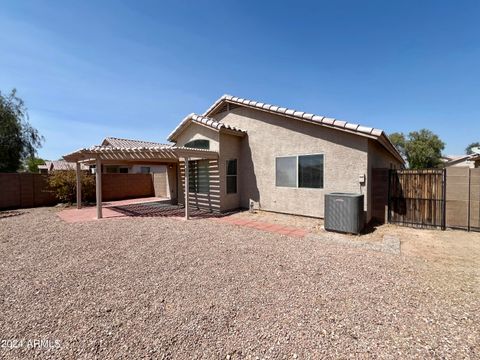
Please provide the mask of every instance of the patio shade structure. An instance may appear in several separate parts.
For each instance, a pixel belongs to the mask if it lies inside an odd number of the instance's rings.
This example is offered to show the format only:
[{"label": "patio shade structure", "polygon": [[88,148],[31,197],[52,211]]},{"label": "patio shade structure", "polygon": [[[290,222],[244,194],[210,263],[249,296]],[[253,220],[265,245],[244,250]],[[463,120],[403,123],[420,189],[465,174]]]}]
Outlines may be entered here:
[{"label": "patio shade structure", "polygon": [[178,162],[183,159],[185,168],[185,218],[189,219],[189,193],[188,189],[189,179],[189,167],[188,162],[191,160],[214,159],[218,159],[218,153],[214,151],[182,147],[170,146],[134,147],[129,148],[123,147],[115,147],[102,145],[88,148],[84,148],[64,156],[65,161],[76,163],[77,201],[77,208],[81,208],[81,163],[96,164],[96,197],[97,219],[102,219],[102,174],[101,169],[103,164],[122,161],[123,162]]}]

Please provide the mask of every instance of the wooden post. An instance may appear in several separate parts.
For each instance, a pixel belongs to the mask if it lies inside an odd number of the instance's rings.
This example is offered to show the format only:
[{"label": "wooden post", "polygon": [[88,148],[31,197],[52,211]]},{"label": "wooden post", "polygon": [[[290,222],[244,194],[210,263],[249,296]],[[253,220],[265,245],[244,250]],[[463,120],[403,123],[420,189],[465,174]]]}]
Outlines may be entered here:
[{"label": "wooden post", "polygon": [[184,175],[185,182],[184,188],[185,200],[185,220],[189,220],[189,159],[187,156],[186,158],[184,158],[185,164],[184,162],[185,176]]},{"label": "wooden post", "polygon": [[96,201],[97,215],[97,219],[101,219],[102,217],[102,171],[101,162],[100,158],[97,158],[96,161],[96,172],[95,170],[96,176]]},{"label": "wooden post", "polygon": [[76,195],[77,209],[81,209],[82,205],[81,196],[81,166],[79,162],[76,162]]}]

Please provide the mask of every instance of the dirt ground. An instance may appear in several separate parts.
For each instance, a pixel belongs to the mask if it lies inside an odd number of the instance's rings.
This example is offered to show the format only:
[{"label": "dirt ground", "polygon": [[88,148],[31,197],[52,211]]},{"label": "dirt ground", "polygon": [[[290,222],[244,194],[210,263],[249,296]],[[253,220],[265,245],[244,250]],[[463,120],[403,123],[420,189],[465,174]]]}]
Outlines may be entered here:
[{"label": "dirt ground", "polygon": [[[423,358],[480,358],[480,292],[478,272],[478,234],[426,231],[382,227],[370,234],[395,233],[402,237],[403,252],[399,255],[325,243],[314,237],[296,238],[223,223],[212,219],[182,220],[165,217],[120,218],[69,224],[57,217],[57,209],[38,208],[0,214],[0,359],[263,359],[380,358],[394,359]],[[318,220],[297,218],[294,224],[318,228]],[[34,347],[34,340],[44,342]],[[353,242],[362,237],[351,237]]]},{"label": "dirt ground", "polygon": [[[401,254],[416,257],[424,261],[437,263],[455,269],[470,271],[480,271],[480,233],[448,229],[444,231],[438,230],[418,229],[387,224],[368,229],[367,233],[360,235],[336,234],[328,233],[335,237],[349,239],[353,242],[357,241],[377,243],[381,243],[385,235],[397,237],[401,243]],[[303,228],[315,234],[327,234],[323,227],[323,220],[319,219],[261,211],[251,212],[245,211],[236,214],[233,216]]]}]

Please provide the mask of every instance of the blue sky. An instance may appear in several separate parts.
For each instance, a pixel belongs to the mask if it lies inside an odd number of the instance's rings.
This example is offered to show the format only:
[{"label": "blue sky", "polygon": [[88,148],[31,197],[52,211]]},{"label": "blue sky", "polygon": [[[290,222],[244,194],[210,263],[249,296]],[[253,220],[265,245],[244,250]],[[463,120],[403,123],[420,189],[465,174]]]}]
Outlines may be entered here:
[{"label": "blue sky", "polygon": [[0,16],[0,91],[6,92],[15,87],[28,106],[31,122],[47,139],[38,155],[52,160],[79,148],[99,143],[105,136],[112,136],[163,141],[180,120],[190,112],[201,113],[224,93],[284,106],[381,128],[388,132],[400,131],[407,132],[426,127],[437,133],[447,144],[445,153],[462,153],[467,144],[480,139],[480,1],[368,1],[208,1],[35,1],[2,1]]}]

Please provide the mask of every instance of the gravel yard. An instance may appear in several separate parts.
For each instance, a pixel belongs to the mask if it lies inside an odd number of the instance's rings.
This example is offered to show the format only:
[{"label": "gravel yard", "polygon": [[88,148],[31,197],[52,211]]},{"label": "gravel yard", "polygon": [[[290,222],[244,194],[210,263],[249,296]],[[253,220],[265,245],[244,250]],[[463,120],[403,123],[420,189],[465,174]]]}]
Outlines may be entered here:
[{"label": "gravel yard", "polygon": [[[73,359],[174,358],[326,358],[368,357],[391,358],[480,358],[480,294],[478,260],[467,264],[441,263],[417,256],[395,255],[324,243],[313,238],[299,239],[221,223],[209,219],[186,221],[168,218],[127,218],[68,224],[59,219],[53,208],[38,208],[9,213],[16,216],[0,216],[0,286],[0,341],[0,358],[69,358]],[[40,346],[32,348],[25,344],[32,339],[58,341],[49,351]],[[24,345],[11,349],[6,344],[24,339]],[[471,240],[480,241],[479,235]]]}]

